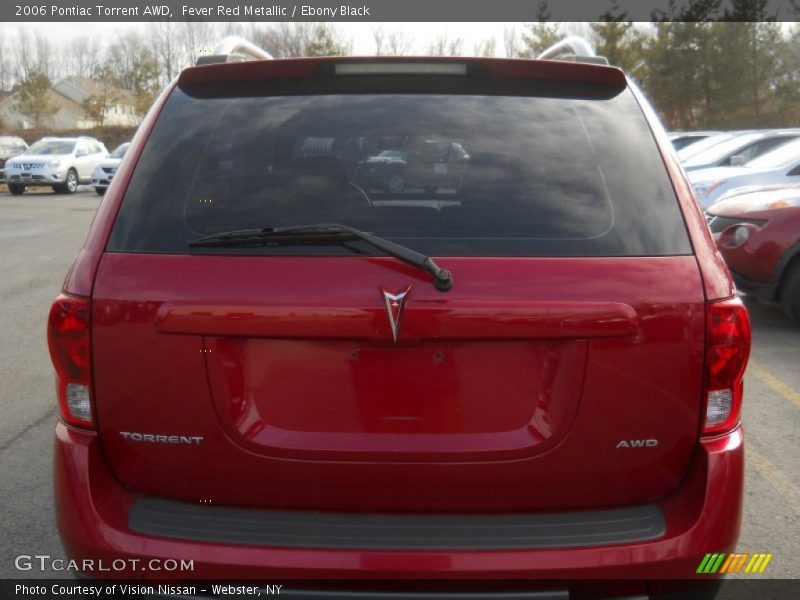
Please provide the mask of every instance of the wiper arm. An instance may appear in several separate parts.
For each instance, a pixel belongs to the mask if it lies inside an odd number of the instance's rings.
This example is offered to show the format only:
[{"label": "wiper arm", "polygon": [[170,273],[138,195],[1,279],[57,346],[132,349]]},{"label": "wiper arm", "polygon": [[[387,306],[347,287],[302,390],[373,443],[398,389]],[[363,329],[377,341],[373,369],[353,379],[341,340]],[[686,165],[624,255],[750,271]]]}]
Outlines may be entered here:
[{"label": "wiper arm", "polygon": [[362,231],[346,225],[335,223],[324,223],[311,225],[278,227],[233,231],[210,235],[190,241],[188,245],[192,247],[247,247],[292,244],[338,244],[349,241],[360,240],[409,265],[433,275],[435,289],[444,292],[449,291],[453,286],[453,277],[449,270],[439,267],[432,258],[414,250],[368,232]]}]

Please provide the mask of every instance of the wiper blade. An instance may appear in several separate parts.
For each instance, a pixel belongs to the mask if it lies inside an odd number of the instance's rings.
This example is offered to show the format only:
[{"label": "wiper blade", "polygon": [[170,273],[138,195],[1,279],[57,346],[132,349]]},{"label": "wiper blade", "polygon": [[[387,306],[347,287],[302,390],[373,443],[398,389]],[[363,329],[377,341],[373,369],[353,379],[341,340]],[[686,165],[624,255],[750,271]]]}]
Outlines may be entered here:
[{"label": "wiper blade", "polygon": [[339,244],[350,241],[360,240],[409,265],[432,275],[436,289],[443,292],[449,291],[453,286],[453,277],[449,270],[439,267],[433,259],[417,251],[393,242],[369,232],[365,232],[346,225],[335,223],[323,223],[310,225],[275,227],[224,232],[203,237],[191,241],[187,244],[192,247],[251,247],[277,245],[306,244]]}]

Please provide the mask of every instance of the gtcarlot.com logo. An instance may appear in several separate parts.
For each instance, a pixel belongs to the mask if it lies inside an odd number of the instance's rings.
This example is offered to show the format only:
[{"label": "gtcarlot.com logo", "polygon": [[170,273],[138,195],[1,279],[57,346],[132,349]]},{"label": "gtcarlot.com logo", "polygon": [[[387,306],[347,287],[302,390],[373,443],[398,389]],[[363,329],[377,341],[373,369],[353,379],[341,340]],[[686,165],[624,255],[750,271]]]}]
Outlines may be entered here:
[{"label": "gtcarlot.com logo", "polygon": [[20,571],[59,571],[93,573],[105,573],[130,571],[153,572],[171,572],[194,571],[194,560],[160,559],[151,559],[145,560],[134,558],[119,558],[111,560],[95,559],[84,559],[78,560],[72,559],[54,558],[49,555],[18,555],[15,559],[15,568]]},{"label": "gtcarlot.com logo", "polygon": [[771,553],[733,553],[729,554],[723,553],[707,553],[698,567],[696,573],[701,574],[715,574],[764,573],[773,556]]}]

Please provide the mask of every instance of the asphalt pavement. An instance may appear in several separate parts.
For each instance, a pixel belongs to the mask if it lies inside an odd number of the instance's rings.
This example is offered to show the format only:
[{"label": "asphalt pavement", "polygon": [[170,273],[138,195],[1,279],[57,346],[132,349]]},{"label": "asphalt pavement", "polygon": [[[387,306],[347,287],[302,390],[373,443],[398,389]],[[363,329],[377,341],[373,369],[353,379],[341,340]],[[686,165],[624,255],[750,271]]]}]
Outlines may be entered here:
[{"label": "asphalt pavement", "polygon": [[[82,242],[101,199],[90,189],[71,196],[34,191],[16,198],[0,190],[0,391],[0,579],[31,576],[14,568],[14,558],[21,554],[48,554],[55,558],[64,556],[54,525],[51,488],[51,440],[56,418],[52,371],[46,344],[46,319],[51,302],[60,289],[64,277]],[[767,552],[775,555],[763,577],[800,578],[800,389],[800,327],[791,325],[779,310],[747,300],[753,324],[753,352],[746,380],[744,421],[747,450],[747,468],[745,510],[739,547],[740,552]],[[36,573],[37,577],[59,577],[59,573]]]}]

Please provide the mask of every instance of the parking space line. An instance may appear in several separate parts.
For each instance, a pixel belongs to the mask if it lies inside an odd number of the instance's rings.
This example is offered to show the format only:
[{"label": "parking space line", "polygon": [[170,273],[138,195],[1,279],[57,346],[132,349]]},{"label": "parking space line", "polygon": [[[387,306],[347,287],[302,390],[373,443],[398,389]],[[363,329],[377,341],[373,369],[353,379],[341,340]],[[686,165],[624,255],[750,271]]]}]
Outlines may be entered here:
[{"label": "parking space line", "polygon": [[800,509],[800,489],[777,467],[763,454],[757,450],[752,442],[746,444],[746,461],[753,465],[758,471],[772,486],[781,495],[796,509]]},{"label": "parking space line", "polygon": [[779,394],[800,407],[800,394],[767,370],[751,360],[748,367],[748,371]]}]

